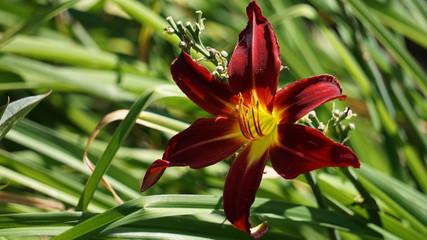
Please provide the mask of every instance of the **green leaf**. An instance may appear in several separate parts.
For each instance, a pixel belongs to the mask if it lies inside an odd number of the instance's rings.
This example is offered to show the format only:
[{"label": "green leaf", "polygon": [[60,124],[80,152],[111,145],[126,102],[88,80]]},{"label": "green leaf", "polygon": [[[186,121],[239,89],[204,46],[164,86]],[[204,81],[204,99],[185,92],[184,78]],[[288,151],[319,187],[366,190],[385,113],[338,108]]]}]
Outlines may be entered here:
[{"label": "green leaf", "polygon": [[[30,177],[7,168],[0,165],[0,172],[1,176],[14,182],[22,183],[25,186],[31,186],[31,189],[33,189],[48,196],[52,196],[61,201],[65,202],[69,204],[75,205],[77,201],[77,196],[72,196],[74,195],[62,191],[58,189],[47,184]],[[99,205],[91,204],[91,210],[97,211],[101,211],[105,209],[105,207],[100,207]]]},{"label": "green leaf", "polygon": [[414,81],[418,86],[420,90],[425,94],[427,94],[427,75],[426,73],[417,62],[415,59],[392,34],[384,25],[379,22],[371,12],[361,1],[357,0],[350,0],[349,3],[354,11],[355,14],[362,23],[369,29],[373,32],[378,39],[391,54],[402,67],[412,75],[414,79]]},{"label": "green leaf", "polygon": [[0,185],[0,190],[1,190],[7,187],[9,184],[3,184],[5,185]]},{"label": "green leaf", "polygon": [[147,67],[142,62],[136,61],[128,61],[118,55],[111,52],[104,51],[97,49],[88,49],[73,42],[37,36],[17,36],[14,41],[0,49],[0,52],[16,54],[43,60],[79,66],[83,66],[87,68],[96,68],[111,69],[115,70],[119,69],[126,72],[147,73]]},{"label": "green leaf", "polygon": [[[375,14],[381,21],[385,25],[389,27],[394,30],[403,34],[412,40],[427,49],[427,42],[424,40],[427,39],[427,33],[426,29],[421,26],[416,20],[417,19],[409,18],[405,14],[408,12],[402,13],[398,12],[396,8],[392,9],[392,4],[383,4],[376,1],[364,1],[364,3],[372,9]],[[423,8],[427,8],[424,5]]]},{"label": "green leaf", "polygon": [[51,93],[50,92],[40,95],[32,96],[21,99],[8,104],[3,114],[0,119],[0,141],[4,137],[9,130],[17,123],[23,119],[40,101],[48,96]]},{"label": "green leaf", "polygon": [[9,103],[10,99],[8,97],[7,103],[4,105],[0,107],[0,120],[3,115]]},{"label": "green leaf", "polygon": [[[97,236],[118,238],[149,239],[212,239],[224,240],[243,239],[251,239],[248,235],[235,229],[229,224],[221,224],[221,219],[214,222],[210,222],[197,219],[176,216],[174,217],[167,217],[155,219],[150,219],[150,221],[145,221],[114,228],[102,230]],[[95,216],[97,214],[76,212],[72,213],[68,212],[62,213],[52,213],[10,214],[0,215],[0,236],[30,236],[47,235],[54,236],[62,233],[79,223]],[[269,233],[263,239],[284,239],[283,234]],[[296,239],[287,237],[286,239]]]},{"label": "green leaf", "polygon": [[128,14],[134,19],[140,22],[149,26],[159,34],[172,43],[177,46],[179,42],[179,38],[165,34],[163,36],[164,29],[169,24],[164,19],[140,2],[133,0],[111,0],[116,4],[124,11]]},{"label": "green leaf", "polygon": [[41,24],[46,21],[50,19],[59,13],[69,8],[80,0],[71,0],[59,4],[40,12],[33,17],[22,24],[16,26],[6,31],[2,38],[0,40],[0,48],[9,42],[15,37],[20,34],[26,33],[37,28]]},{"label": "green leaf", "polygon": [[[76,238],[74,239],[86,239],[97,235],[104,231],[108,231],[114,229],[127,225],[149,220],[171,216],[180,216],[185,215],[222,213],[221,204],[222,198],[216,196],[198,195],[154,195],[132,200],[112,209],[83,221],[67,231],[55,237],[55,240]],[[379,238],[383,233],[392,239],[397,239],[392,235],[381,228],[381,234],[370,226],[357,222],[351,218],[345,216],[328,210],[318,209],[289,203],[272,201],[267,199],[257,199],[253,206],[254,213],[259,214],[273,222],[287,220],[303,223],[307,223],[314,224],[319,226],[335,228],[342,231],[349,232],[362,236],[374,238]],[[167,224],[162,224],[161,229],[170,229],[174,227]],[[192,225],[187,225],[186,229],[193,229]],[[217,227],[221,227],[221,220],[219,220]],[[212,236],[216,235],[214,231]],[[267,233],[267,237],[271,233]]]},{"label": "green leaf", "polygon": [[[344,212],[356,219],[360,219],[361,222],[368,221],[369,217],[366,206],[370,203],[366,202],[360,202],[360,195],[353,186],[347,182],[343,182],[342,178],[327,174],[321,173],[318,180],[323,193],[328,200],[331,207],[341,212]],[[390,209],[383,205],[383,211],[378,212],[381,219],[381,227],[375,226],[378,230],[383,229],[403,239],[415,239],[424,240],[423,236],[406,223],[402,222],[390,214]],[[370,223],[374,227],[374,224]]]},{"label": "green leaf", "polygon": [[371,192],[387,204],[403,218],[407,220],[415,228],[423,234],[427,234],[427,197],[421,193],[394,178],[388,176],[377,170],[364,166],[358,172],[365,180],[363,184],[369,188]]},{"label": "green leaf", "polygon": [[126,117],[120,124],[118,128],[115,132],[106,149],[102,155],[92,175],[90,176],[82,193],[77,209],[85,211],[102,177],[108,169],[111,162],[120,147],[134,125],[136,120],[142,111],[146,109],[152,102],[162,98],[176,96],[182,96],[182,93],[176,93],[177,89],[168,85],[164,86],[160,86],[154,90],[148,91],[142,95],[135,101]]},{"label": "green leaf", "polygon": [[360,89],[364,96],[368,97],[372,95],[371,85],[368,78],[358,62],[354,56],[346,46],[340,40],[335,32],[328,28],[323,24],[318,27],[323,34],[328,40],[338,54],[343,64],[346,69],[351,75],[358,85],[359,89]]},{"label": "green leaf", "polygon": [[[81,173],[88,177],[91,173],[88,168],[84,165],[81,159],[84,146],[80,139],[75,139],[63,134],[31,121],[25,119],[13,128],[6,137],[7,139],[23,146],[32,151],[40,154],[54,160],[51,165],[57,165],[73,169],[73,172]],[[56,172],[53,174],[49,174],[50,169],[41,170],[37,163],[27,161],[23,158],[19,158],[11,154],[3,154],[0,150],[0,165],[8,166],[10,164],[11,169],[17,168],[17,170],[24,172],[26,176],[32,177],[32,180],[40,179],[44,179],[44,183],[55,187],[59,190],[65,188],[73,192],[73,195],[79,197],[83,189],[84,185],[76,182],[81,178],[81,174],[79,178],[68,173],[60,172]],[[140,193],[136,190],[131,188],[126,184],[122,183],[117,179],[106,176],[108,180],[117,191],[134,199]],[[112,207],[116,202],[111,197],[100,192],[95,195],[95,201],[105,206]],[[76,201],[68,202],[74,206],[78,203],[78,198]],[[57,184],[63,185],[58,188]],[[5,159],[1,159],[4,155]],[[34,171],[30,171],[32,167]],[[33,186],[31,183],[27,185]],[[28,159],[33,161],[33,158]]]},{"label": "green leaf", "polygon": [[0,58],[0,67],[16,73],[23,77],[26,81],[42,85],[37,87],[49,87],[58,90],[67,89],[65,90],[83,91],[91,94],[95,94],[108,99],[113,99],[119,101],[125,100],[128,101],[132,101],[135,97],[135,95],[118,87],[117,84],[100,84],[97,82],[89,81],[86,79],[81,79],[70,72],[63,72],[60,67],[55,66],[31,59],[19,56],[2,55]]}]

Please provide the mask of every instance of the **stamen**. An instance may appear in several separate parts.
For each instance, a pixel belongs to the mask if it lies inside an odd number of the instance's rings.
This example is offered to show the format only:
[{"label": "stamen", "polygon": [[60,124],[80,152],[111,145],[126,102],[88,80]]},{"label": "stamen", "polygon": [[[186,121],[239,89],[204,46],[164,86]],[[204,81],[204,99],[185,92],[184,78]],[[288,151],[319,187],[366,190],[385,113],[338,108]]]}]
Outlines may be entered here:
[{"label": "stamen", "polygon": [[244,137],[248,139],[253,140],[259,139],[265,136],[264,132],[270,133],[273,127],[272,124],[276,123],[273,118],[265,112],[256,96],[256,91],[251,91],[249,96],[251,101],[246,103],[250,106],[245,105],[245,100],[241,93],[238,93],[238,105],[236,105],[237,115],[239,126]]},{"label": "stamen", "polygon": [[[251,105],[252,119],[255,130],[259,137],[260,136],[264,136],[264,135],[261,130],[259,116],[259,102],[256,97],[256,93],[254,90],[250,92],[251,101]],[[256,114],[255,112],[256,110]]]},{"label": "stamen", "polygon": [[255,138],[252,132],[250,124],[250,120],[248,116],[249,111],[247,110],[245,111],[245,115],[244,120],[245,120],[244,124],[245,122],[245,127],[247,131],[251,137],[251,139],[255,139]]},{"label": "stamen", "polygon": [[239,101],[238,106],[236,106],[238,114],[238,122],[243,135],[247,138],[249,139],[253,139],[253,136],[250,136],[253,134],[249,134],[248,129],[246,126],[246,121],[244,121],[248,118],[245,118],[244,113],[243,102],[243,98],[241,93],[238,94]]},{"label": "stamen", "polygon": [[250,139],[250,137],[247,132],[246,128],[245,128],[242,115],[240,110],[240,106],[237,106],[238,116],[238,120],[239,126],[243,135],[247,138]]},{"label": "stamen", "polygon": [[[265,136],[262,131],[261,129],[260,122],[259,105],[259,101],[256,101],[256,107],[254,108],[252,108],[253,119],[254,125],[256,131],[259,136]],[[254,109],[256,109],[256,119],[255,116]]]}]

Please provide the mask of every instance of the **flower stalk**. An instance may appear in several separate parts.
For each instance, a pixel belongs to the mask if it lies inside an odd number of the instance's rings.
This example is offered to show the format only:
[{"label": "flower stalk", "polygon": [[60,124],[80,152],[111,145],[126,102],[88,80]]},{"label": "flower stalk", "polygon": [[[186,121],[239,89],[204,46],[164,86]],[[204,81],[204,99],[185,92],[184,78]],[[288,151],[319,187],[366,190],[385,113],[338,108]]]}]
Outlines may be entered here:
[{"label": "flower stalk", "polygon": [[[328,207],[322,193],[317,181],[317,179],[314,173],[313,172],[309,172],[304,174],[308,184],[309,184],[315,197],[318,207],[323,209],[327,209]],[[341,238],[337,230],[332,228],[328,228],[327,231],[328,231],[329,239],[334,240],[341,240]]]},{"label": "flower stalk", "polygon": [[[333,104],[332,114],[326,125],[320,121],[314,111],[309,113],[306,117],[301,119],[301,123],[323,131],[325,134],[329,133],[339,140],[339,142],[344,143],[349,139],[349,132],[355,129],[355,124],[351,122],[347,124],[344,123],[345,120],[349,120],[357,116],[348,106],[343,112],[335,108],[335,104]],[[350,181],[357,190],[363,199],[362,203],[367,210],[370,220],[381,227],[381,219],[379,215],[380,209],[374,198],[368,192],[358,179],[358,177],[354,171],[348,167],[343,167],[339,169]],[[311,187],[319,207],[326,208],[321,191],[316,182],[313,174],[310,172],[305,174],[308,183]]]},{"label": "flower stalk", "polygon": [[216,66],[215,70],[213,74],[222,80],[226,81],[229,77],[227,73],[228,71],[228,62],[227,58],[228,54],[226,51],[219,51],[211,47],[207,46],[205,47],[202,41],[201,37],[201,33],[205,28],[204,24],[205,18],[202,18],[203,12],[199,10],[195,12],[196,16],[196,22],[192,23],[189,21],[184,24],[180,21],[175,22],[171,16],[167,17],[166,19],[170,26],[164,29],[165,33],[173,35],[177,35],[180,39],[179,47],[185,52],[190,53],[192,49],[199,53],[203,55],[203,58],[197,60],[199,61],[204,60],[212,62]]}]

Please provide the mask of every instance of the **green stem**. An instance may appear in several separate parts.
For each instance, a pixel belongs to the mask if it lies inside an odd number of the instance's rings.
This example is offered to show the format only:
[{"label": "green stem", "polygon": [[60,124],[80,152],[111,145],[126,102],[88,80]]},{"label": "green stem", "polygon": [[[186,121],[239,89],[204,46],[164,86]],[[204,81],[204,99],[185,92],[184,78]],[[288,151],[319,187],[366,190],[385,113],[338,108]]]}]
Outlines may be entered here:
[{"label": "green stem", "polygon": [[[319,186],[316,178],[312,172],[309,172],[304,174],[305,177],[312,190],[317,202],[319,208],[326,209],[327,209],[327,205],[324,199]],[[340,240],[341,238],[336,229],[330,228],[328,228],[328,231],[329,239],[334,240]]]},{"label": "green stem", "polygon": [[312,189],[314,195],[316,199],[317,203],[320,208],[326,209],[327,207],[322,195],[321,191],[318,185],[317,180],[312,172],[309,172],[304,174],[306,179],[308,183]]},{"label": "green stem", "polygon": [[217,61],[213,58],[211,56],[208,50],[205,49],[204,46],[197,43],[191,47],[193,48],[193,49],[200,53],[207,59],[211,61],[213,61],[214,64],[217,65]]},{"label": "green stem", "polygon": [[352,183],[358,191],[359,193],[363,198],[364,207],[365,207],[368,213],[369,217],[371,221],[379,226],[382,226],[382,222],[380,217],[379,215],[380,209],[377,204],[375,200],[358,180],[358,178],[354,171],[348,167],[340,167],[341,170],[345,175]]}]

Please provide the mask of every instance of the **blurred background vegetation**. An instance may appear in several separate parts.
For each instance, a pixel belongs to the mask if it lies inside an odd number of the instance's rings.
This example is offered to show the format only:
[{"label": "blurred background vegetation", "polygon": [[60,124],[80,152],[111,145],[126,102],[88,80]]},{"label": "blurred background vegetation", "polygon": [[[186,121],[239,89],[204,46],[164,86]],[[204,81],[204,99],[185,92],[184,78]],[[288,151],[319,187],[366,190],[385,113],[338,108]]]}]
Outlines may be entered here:
[{"label": "blurred background vegetation", "polygon": [[[99,237],[162,239],[242,239],[249,238],[223,221],[220,200],[229,160],[198,171],[180,167],[169,169],[157,185],[145,193],[139,193],[140,183],[147,167],[162,154],[168,139],[197,118],[209,116],[185,97],[172,82],[169,69],[170,63],[179,55],[178,38],[163,33],[167,16],[186,22],[195,20],[194,10],[202,10],[206,28],[202,36],[205,45],[232,53],[239,33],[246,25],[245,9],[249,1],[245,0],[138,0],[0,0],[0,105],[29,96],[53,92],[44,99],[18,124],[14,126],[0,143],[0,239],[32,239],[38,235],[55,236],[60,239]],[[359,116],[350,120],[356,125],[346,144],[356,152],[362,163],[362,169],[351,171],[355,185],[338,169],[324,169],[316,171],[316,179],[329,208],[320,210],[303,175],[290,182],[268,174],[261,185],[254,208],[254,221],[269,220],[271,229],[265,239],[329,239],[327,226],[333,228],[342,239],[422,239],[427,236],[427,100],[427,2],[422,0],[259,0],[263,12],[275,29],[281,52],[282,61],[290,70],[281,73],[280,87],[301,78],[328,73],[340,79],[347,101],[335,103],[340,110],[349,107]],[[129,109],[136,100],[134,111],[145,110],[139,117],[145,126],[133,126],[129,118],[126,124],[111,123],[91,145],[89,156],[95,163],[100,159],[108,168],[107,179],[125,203],[120,206],[103,186],[88,187],[89,170],[82,162],[83,151],[89,136],[103,116],[118,109]],[[74,212],[85,187],[95,191],[87,213]],[[325,122],[329,119],[332,103],[317,109],[318,117]],[[120,147],[118,152],[102,156],[108,144]],[[156,94],[155,101],[137,97],[154,90]],[[127,131],[130,126],[130,135],[116,136],[117,131]]]}]

